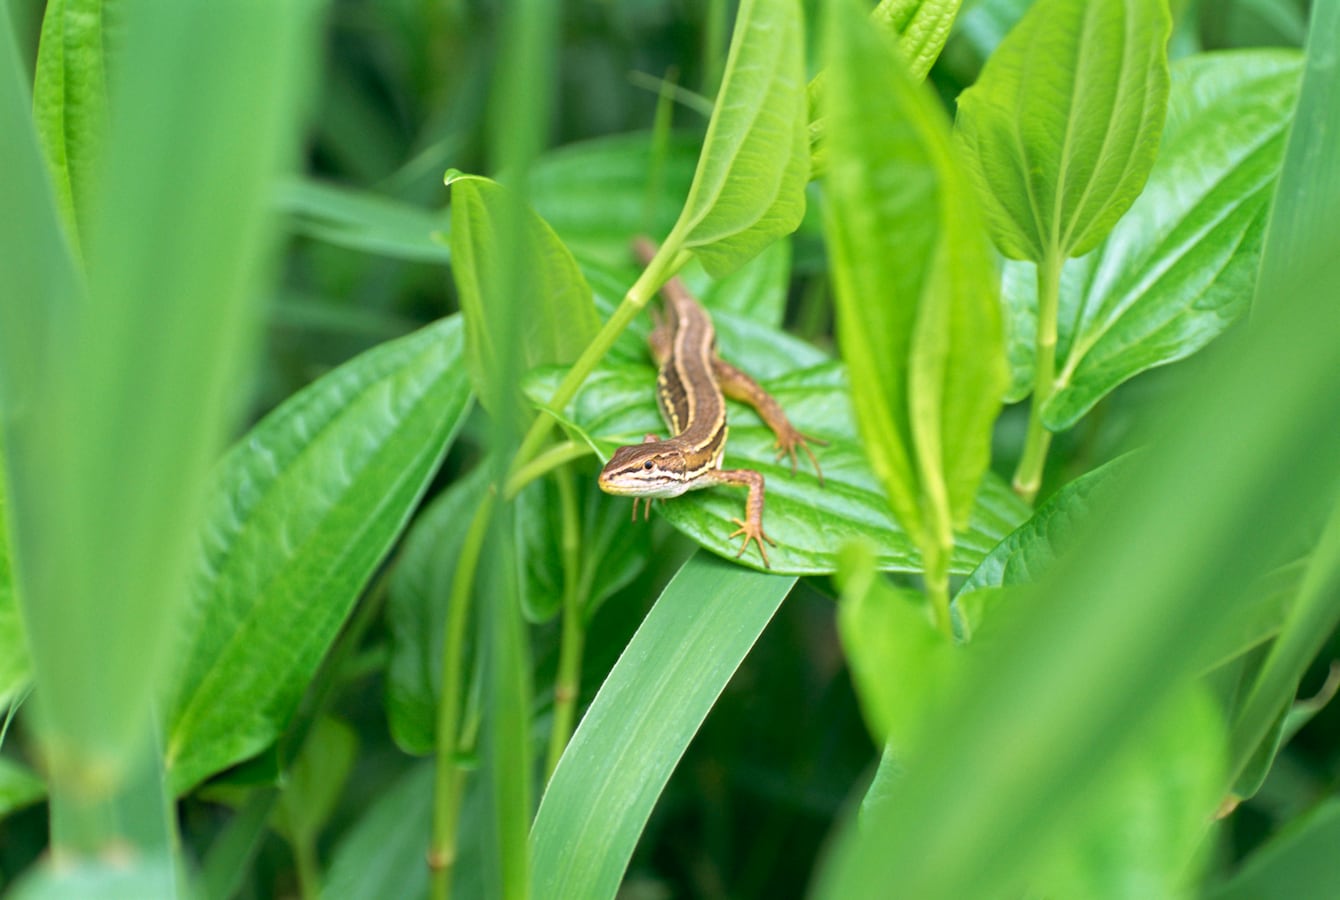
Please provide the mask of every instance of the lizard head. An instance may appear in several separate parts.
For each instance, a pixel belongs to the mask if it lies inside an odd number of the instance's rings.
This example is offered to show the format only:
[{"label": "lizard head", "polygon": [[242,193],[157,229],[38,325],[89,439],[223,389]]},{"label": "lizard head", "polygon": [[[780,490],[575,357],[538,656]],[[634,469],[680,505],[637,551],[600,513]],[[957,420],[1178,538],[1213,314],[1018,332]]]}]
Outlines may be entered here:
[{"label": "lizard head", "polygon": [[673,497],[684,493],[687,488],[685,481],[687,462],[682,450],[669,441],[650,441],[618,448],[600,473],[598,481],[600,488],[607,493],[620,496]]}]

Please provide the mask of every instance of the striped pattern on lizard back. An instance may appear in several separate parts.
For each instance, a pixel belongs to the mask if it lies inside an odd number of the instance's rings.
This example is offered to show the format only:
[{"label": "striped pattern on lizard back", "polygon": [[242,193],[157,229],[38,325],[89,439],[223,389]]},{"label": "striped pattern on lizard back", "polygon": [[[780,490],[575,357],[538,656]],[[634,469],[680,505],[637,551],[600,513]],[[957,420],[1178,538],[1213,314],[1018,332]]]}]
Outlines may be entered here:
[{"label": "striped pattern on lizard back", "polygon": [[727,438],[726,407],[712,367],[715,350],[715,336],[710,320],[691,299],[686,304],[671,292],[667,305],[674,322],[672,351],[662,362],[658,377],[657,399],[663,417],[671,429],[672,439],[682,443],[701,462],[685,474],[689,478],[698,473],[719,467]]}]

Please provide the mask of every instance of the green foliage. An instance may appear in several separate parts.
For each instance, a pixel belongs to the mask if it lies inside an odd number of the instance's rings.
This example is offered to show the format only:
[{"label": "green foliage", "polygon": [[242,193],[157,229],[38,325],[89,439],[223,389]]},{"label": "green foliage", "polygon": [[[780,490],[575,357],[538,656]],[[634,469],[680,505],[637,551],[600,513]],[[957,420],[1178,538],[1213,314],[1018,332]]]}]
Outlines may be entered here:
[{"label": "green foliage", "polygon": [[[965,527],[989,456],[990,431],[1006,381],[995,271],[969,189],[955,162],[945,119],[924,89],[913,82],[880,34],[859,17],[841,9],[830,17],[827,38],[830,171],[826,180],[830,201],[826,223],[832,250],[841,349],[852,370],[853,398],[867,452],[898,520],[922,551],[928,582],[942,582],[954,543],[953,530]],[[936,608],[940,626],[948,628],[947,606]],[[888,90],[876,94],[865,87],[872,79]]]},{"label": "green foliage", "polygon": [[[0,163],[10,189],[0,227],[0,538],[0,879],[17,896],[641,897],[1286,896],[1330,891],[1337,711],[1340,566],[1337,262],[1326,242],[1340,231],[1340,0],[1285,0],[1036,0],[582,4],[335,4],[316,41],[319,4],[23,1],[0,5]],[[815,444],[794,470],[754,411],[731,399],[724,465],[764,474],[771,571],[731,539],[745,496],[720,487],[665,500],[630,524],[628,500],[599,492],[594,472],[617,447],[665,432],[643,310],[674,275],[711,311],[720,356],[755,378]],[[645,268],[629,250],[635,234],[661,244]],[[1252,48],[1255,32],[1307,50]]]},{"label": "green foliage", "polygon": [[[750,412],[732,407],[730,439],[724,464],[763,472],[768,486],[764,523],[779,545],[768,552],[773,571],[797,574],[824,574],[836,571],[839,552],[846,541],[861,538],[872,540],[880,569],[909,572],[921,570],[921,549],[891,514],[884,491],[864,453],[852,411],[849,378],[843,367],[799,340],[721,312],[715,317],[722,356],[728,360],[749,358],[749,367],[801,431],[827,441],[822,454],[823,486],[803,461],[792,474],[789,461],[776,459],[772,433]],[[618,446],[665,429],[653,397],[645,387],[656,378],[648,364],[610,362],[594,371],[571,408],[559,416],[574,438],[590,445],[604,459]],[[986,477],[975,499],[967,528],[958,536],[950,571],[963,575],[1026,516],[1026,509],[996,476]],[[725,490],[694,492],[662,506],[661,516],[700,544],[724,556],[733,556],[738,545],[728,538],[743,497]],[[542,403],[560,372],[539,372],[527,386],[531,397]],[[747,553],[740,561],[761,569],[761,559]]]},{"label": "green foliage", "polygon": [[5,708],[14,703],[30,684],[31,668],[24,631],[19,615],[9,548],[4,478],[0,476],[0,708]]},{"label": "green foliage", "polygon": [[925,78],[944,46],[961,4],[961,0],[882,0],[870,15],[873,23],[898,37],[897,44],[902,60],[913,79],[918,80]]},{"label": "green foliage", "polygon": [[[1095,252],[1067,264],[1060,282],[1057,387],[1041,411],[1048,428],[1058,431],[1071,426],[1120,383],[1146,369],[1189,356],[1225,330],[1246,311],[1258,267],[1268,205],[1283,156],[1287,128],[1292,118],[1301,60],[1289,51],[1243,51],[1195,56],[1175,64],[1161,151],[1142,194]],[[1037,307],[1036,283],[1027,264],[1008,262],[1004,286],[1012,317],[1010,358],[1014,361],[1014,400],[1024,396],[1033,377],[1031,352]]]},{"label": "green foliage", "polygon": [[916,591],[893,588],[875,574],[874,558],[862,544],[851,544],[843,555],[841,576],[842,588],[838,617],[839,631],[868,724],[877,743],[885,748],[881,769],[917,742],[931,709],[946,696],[956,674],[956,650],[949,638],[933,626]]},{"label": "green foliage", "polygon": [[683,566],[663,592],[594,699],[545,792],[532,831],[535,889],[544,896],[613,897],[652,807],[691,738],[728,681],[794,584],[795,579],[759,574],[700,553]]},{"label": "green foliage", "polygon": [[[520,364],[526,369],[545,364],[572,362],[595,334],[598,325],[590,291],[571,254],[545,222],[517,205],[518,201],[497,184],[483,178],[455,177],[448,179],[452,189],[452,267],[466,328],[466,362],[477,394],[495,416],[518,401],[501,390],[501,344],[514,338],[520,340]],[[487,309],[516,284],[507,282],[508,274],[497,254],[500,247],[509,247],[525,262],[527,287],[534,302],[519,327]]]},{"label": "green foliage", "polygon": [[105,143],[107,124],[107,63],[103,36],[105,7],[118,8],[125,3],[106,4],[101,0],[57,0],[46,5],[33,84],[33,113],[69,238],[78,247],[95,194],[100,152]]},{"label": "green foliage", "polygon": [[803,50],[802,18],[797,0],[742,0],[721,87],[707,131],[694,180],[680,216],[665,243],[675,250],[690,249],[712,275],[724,276],[778,238],[797,228],[805,211],[804,186],[808,180],[809,156]]},{"label": "green foliage", "polygon": [[1117,0],[1100,4],[1083,0],[1038,0],[989,58],[976,84],[958,98],[958,127],[971,174],[984,203],[997,246],[1009,257],[1041,262],[1050,257],[1080,256],[1097,245],[1139,194],[1154,161],[1163,124],[1168,86],[1166,47],[1171,25],[1165,0]]},{"label": "green foliage", "polygon": [[[380,346],[319,380],[267,417],[224,461],[213,492],[180,641],[182,665],[168,706],[166,758],[171,782],[179,792],[265,748],[283,732],[320,660],[422,494],[469,407],[469,394],[462,368],[462,321],[453,316],[406,338]],[[273,635],[300,634],[302,639],[276,648]]]}]

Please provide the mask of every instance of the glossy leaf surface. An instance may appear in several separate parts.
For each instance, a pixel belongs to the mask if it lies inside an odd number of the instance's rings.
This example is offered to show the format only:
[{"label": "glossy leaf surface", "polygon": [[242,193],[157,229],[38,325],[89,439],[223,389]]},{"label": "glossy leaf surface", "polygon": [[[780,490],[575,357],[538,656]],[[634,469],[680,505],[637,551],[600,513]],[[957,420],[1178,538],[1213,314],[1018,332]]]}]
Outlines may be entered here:
[{"label": "glossy leaf surface", "polygon": [[469,393],[462,365],[462,327],[456,316],[361,355],[299,393],[260,423],[227,457],[219,472],[190,595],[190,611],[181,638],[183,668],[177,678],[167,720],[167,757],[172,785],[180,790],[263,749],[281,733],[321,659],[362,590],[409,517],[469,406]]},{"label": "glossy leaf surface", "polygon": [[[1268,207],[1283,157],[1301,70],[1301,56],[1285,50],[1255,50],[1198,55],[1175,65],[1163,145],[1143,193],[1101,246],[1088,256],[1067,263],[1060,288],[1057,388],[1043,408],[1044,422],[1055,431],[1069,427],[1116,386],[1142,371],[1189,356],[1224,331],[1245,312],[1259,265]],[[1031,380],[1031,356],[1037,288],[1028,265],[1009,263],[1004,283],[1008,307],[1012,310],[1011,349],[1016,385]]]},{"label": "glossy leaf surface", "polygon": [[1052,251],[1063,257],[1080,255],[1095,247],[1140,192],[1155,158],[1169,90],[1166,46],[1172,25],[1164,0],[1038,0],[989,57],[976,83],[959,97],[957,122],[970,172],[984,204],[997,246],[1009,257],[1040,262]]}]

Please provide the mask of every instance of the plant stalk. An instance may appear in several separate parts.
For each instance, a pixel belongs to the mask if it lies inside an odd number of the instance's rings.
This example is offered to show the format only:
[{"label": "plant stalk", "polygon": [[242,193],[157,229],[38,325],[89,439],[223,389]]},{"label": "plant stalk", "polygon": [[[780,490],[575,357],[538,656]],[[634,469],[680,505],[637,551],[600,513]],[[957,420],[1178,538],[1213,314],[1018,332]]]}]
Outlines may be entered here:
[{"label": "plant stalk", "polygon": [[[667,240],[653,259],[624,297],[609,319],[570,369],[546,405],[548,409],[561,410],[569,404],[585,380],[603,358],[625,328],[647,304],[658,289],[688,261],[688,251],[673,249],[677,244]],[[510,475],[514,475],[537,455],[554,422],[553,416],[541,414],[537,416],[522,441],[513,462]]]},{"label": "plant stalk", "polygon": [[578,514],[576,493],[570,472],[560,470],[556,475],[562,518],[562,552],[564,572],[564,596],[559,664],[554,689],[553,718],[545,770],[545,784],[550,779],[569,740],[573,729],[579,696],[584,636],[584,595],[582,573],[580,522]]},{"label": "plant stalk", "polygon": [[467,532],[454,574],[443,638],[441,681],[436,733],[435,792],[432,833],[427,859],[430,871],[431,895],[435,900],[449,899],[456,854],[457,832],[464,779],[459,763],[460,725],[463,685],[464,642],[476,569],[491,522],[496,495],[490,490],[484,495]]},{"label": "plant stalk", "polygon": [[1055,388],[1055,375],[1060,274],[1064,259],[1060,251],[1053,246],[1038,267],[1038,284],[1039,296],[1035,360],[1035,378],[1024,450],[1013,477],[1013,490],[1030,505],[1034,502],[1040,487],[1052,436],[1042,420],[1042,410]]}]

